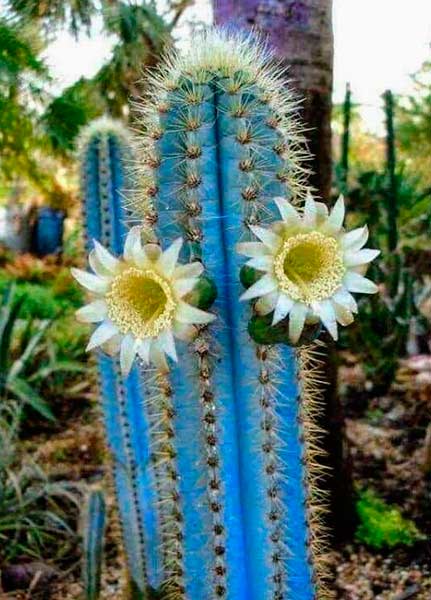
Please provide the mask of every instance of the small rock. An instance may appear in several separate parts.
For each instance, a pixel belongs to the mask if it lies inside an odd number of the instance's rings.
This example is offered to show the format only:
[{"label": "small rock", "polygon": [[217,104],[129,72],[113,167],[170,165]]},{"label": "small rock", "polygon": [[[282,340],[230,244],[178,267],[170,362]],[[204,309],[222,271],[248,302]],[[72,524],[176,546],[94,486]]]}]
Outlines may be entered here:
[{"label": "small rock", "polygon": [[41,562],[30,562],[26,563],[6,566],[2,569],[1,576],[1,582],[3,589],[7,592],[20,589],[26,590],[33,585],[35,589],[42,588],[50,583],[58,577],[58,572],[51,566]]}]

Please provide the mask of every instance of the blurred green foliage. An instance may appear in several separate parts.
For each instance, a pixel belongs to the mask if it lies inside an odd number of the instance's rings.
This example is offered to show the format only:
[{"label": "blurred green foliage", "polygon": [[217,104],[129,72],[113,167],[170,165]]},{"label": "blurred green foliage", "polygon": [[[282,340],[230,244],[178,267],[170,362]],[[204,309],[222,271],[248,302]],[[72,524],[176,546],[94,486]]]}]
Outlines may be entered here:
[{"label": "blurred green foliage", "polygon": [[[61,208],[68,208],[73,197],[70,188],[75,142],[80,129],[97,116],[108,114],[125,120],[129,118],[129,101],[142,95],[144,91],[143,73],[146,67],[156,65],[167,46],[173,44],[172,29],[191,0],[170,0],[162,6],[154,3],[114,0],[54,0],[50,2],[39,0],[6,0],[4,16],[0,17],[0,153],[2,157],[0,165],[0,192],[3,203],[16,188],[16,196],[33,198],[35,190],[50,205],[61,203]],[[95,16],[102,22],[103,31],[113,40],[112,50],[105,63],[93,77],[80,79],[54,97],[49,87],[52,82],[48,68],[43,58],[43,52],[53,38],[53,32],[67,28],[78,38],[80,34],[90,34]]]},{"label": "blurred green foliage", "polygon": [[431,60],[426,60],[418,72],[412,76],[414,92],[406,97],[398,97],[397,115],[397,138],[400,156],[405,163],[409,171],[417,175],[425,187],[431,186]]},{"label": "blurred green foliage", "polygon": [[394,506],[390,506],[377,496],[375,492],[371,490],[365,490],[360,493],[356,506],[358,515],[360,521],[356,533],[356,539],[376,549],[381,549],[385,547],[391,548],[395,546],[402,545],[410,546],[424,538],[412,521],[407,519],[402,516],[399,509]]},{"label": "blurred green foliage", "polygon": [[93,0],[51,0],[47,1],[35,0],[7,0],[6,4],[11,12],[15,13],[27,20],[31,20],[39,23],[48,31],[52,32],[53,28],[67,26],[76,36],[82,27],[88,31],[91,23],[91,19],[98,7],[97,3]]},{"label": "blurred green foliage", "polygon": [[[380,170],[363,170],[356,163],[354,170],[349,173],[348,149],[345,142],[352,136],[345,133],[341,137],[342,149],[339,167],[336,171],[337,188],[346,192],[349,208],[349,226],[354,227],[367,223],[370,231],[369,246],[381,249],[381,256],[370,268],[370,277],[379,285],[380,294],[359,299],[359,314],[353,325],[342,331],[341,342],[344,347],[357,349],[368,377],[382,394],[392,383],[399,360],[411,351],[420,351],[421,339],[430,333],[430,324],[420,310],[421,303],[430,290],[426,290],[424,276],[428,270],[425,265],[429,264],[429,241],[431,234],[431,189],[425,187],[418,176],[412,175],[404,163],[397,158],[398,113],[391,93],[387,91],[384,95],[387,127],[386,144],[386,161]],[[351,100],[347,96],[343,111],[351,110]],[[348,127],[351,120],[345,116],[343,121]]]},{"label": "blurred green foliage", "polygon": [[[15,294],[17,300],[22,301],[21,318],[53,319],[62,313],[71,311],[79,307],[82,303],[82,292],[75,283],[67,278],[60,275],[58,279],[46,284],[29,282],[25,281],[17,282]],[[6,290],[12,281],[10,277],[0,273],[0,294]]]},{"label": "blurred green foliage", "polygon": [[0,17],[0,181],[12,182],[17,177],[25,173],[29,179],[36,181],[43,177],[35,154],[43,148],[43,138],[37,128],[38,113],[37,109],[44,97],[43,88],[49,81],[48,71],[40,55],[44,48],[44,44],[36,26],[29,23],[22,24],[11,18]]},{"label": "blurred green foliage", "polygon": [[76,487],[71,484],[59,481],[52,481],[38,464],[18,449],[17,444],[23,406],[20,402],[0,403],[0,568],[22,557],[37,559],[47,555],[53,560],[63,561],[71,558],[75,551],[77,538],[76,531],[79,503],[79,495]]},{"label": "blurred green foliage", "polygon": [[[0,399],[3,405],[18,400],[24,408],[29,408],[45,419],[54,421],[55,417],[51,407],[50,398],[57,395],[61,398],[66,379],[73,374],[87,372],[87,366],[82,360],[82,329],[70,328],[70,321],[68,328],[62,327],[57,323],[51,334],[48,333],[55,323],[51,320],[37,318],[33,316],[24,316],[21,312],[26,297],[16,295],[14,285],[9,285],[4,293],[0,311]],[[81,352],[76,352],[79,346]]]}]

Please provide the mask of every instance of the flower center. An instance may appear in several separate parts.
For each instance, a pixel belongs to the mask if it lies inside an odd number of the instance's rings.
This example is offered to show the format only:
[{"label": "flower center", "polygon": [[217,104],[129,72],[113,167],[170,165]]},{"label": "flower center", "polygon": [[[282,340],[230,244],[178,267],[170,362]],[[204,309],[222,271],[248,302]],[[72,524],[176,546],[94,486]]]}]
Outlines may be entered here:
[{"label": "flower center", "polygon": [[282,291],[291,298],[308,304],[330,297],[341,284],[345,269],[337,241],[319,232],[312,232],[293,236],[285,240],[275,258],[274,265],[274,272]]},{"label": "flower center", "polygon": [[108,307],[108,316],[119,328],[123,334],[131,332],[138,339],[156,336],[163,330],[171,325],[176,307],[176,302],[171,288],[168,282],[155,272],[151,270],[142,270],[132,267],[125,270],[113,280],[111,287],[106,296]]}]

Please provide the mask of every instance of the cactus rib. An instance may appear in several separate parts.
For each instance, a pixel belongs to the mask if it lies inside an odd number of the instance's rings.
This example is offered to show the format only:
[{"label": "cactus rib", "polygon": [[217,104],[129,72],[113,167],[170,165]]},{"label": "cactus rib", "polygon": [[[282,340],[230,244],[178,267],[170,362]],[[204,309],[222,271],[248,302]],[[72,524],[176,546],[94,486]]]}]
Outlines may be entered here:
[{"label": "cactus rib", "polygon": [[90,492],[86,505],[84,528],[84,534],[83,553],[84,559],[83,578],[86,600],[97,600],[100,595],[104,537],[106,522],[106,506],[103,494],[100,490],[95,490]]}]

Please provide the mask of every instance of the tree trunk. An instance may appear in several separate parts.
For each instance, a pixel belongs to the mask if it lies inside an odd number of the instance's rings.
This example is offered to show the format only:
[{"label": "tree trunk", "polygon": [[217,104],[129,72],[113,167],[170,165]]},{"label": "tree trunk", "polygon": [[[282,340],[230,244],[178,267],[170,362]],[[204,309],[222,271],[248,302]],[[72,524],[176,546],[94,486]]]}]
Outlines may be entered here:
[{"label": "tree trunk", "polygon": [[[267,36],[271,45],[282,64],[288,68],[288,75],[292,86],[303,100],[300,111],[302,120],[307,130],[306,135],[309,149],[313,157],[309,165],[313,172],[310,178],[310,183],[324,200],[329,200],[332,176],[331,139],[331,123],[333,64],[332,0],[214,0],[215,23],[245,29],[253,28]],[[322,416],[321,426],[328,432],[323,443],[328,455],[327,462],[333,474],[327,484],[330,494],[330,514],[328,518],[328,526],[337,540],[350,539],[355,525],[355,518],[350,463],[344,439],[344,422],[342,408],[336,389],[336,358],[334,344],[326,336],[325,341],[328,347],[327,357],[322,369],[329,384],[325,392],[325,412]]]},{"label": "tree trunk", "polygon": [[311,153],[315,157],[311,165],[314,172],[310,182],[325,200],[329,198],[331,183],[331,129],[330,125],[333,61],[332,0],[215,0],[215,23],[227,24],[242,28],[254,28],[268,37],[278,59],[289,68],[289,77],[292,81],[292,85],[304,100],[302,107],[302,118],[308,129],[307,136]]}]

